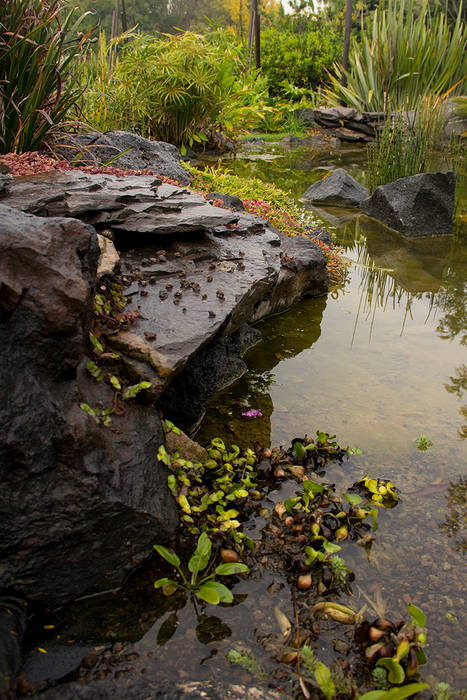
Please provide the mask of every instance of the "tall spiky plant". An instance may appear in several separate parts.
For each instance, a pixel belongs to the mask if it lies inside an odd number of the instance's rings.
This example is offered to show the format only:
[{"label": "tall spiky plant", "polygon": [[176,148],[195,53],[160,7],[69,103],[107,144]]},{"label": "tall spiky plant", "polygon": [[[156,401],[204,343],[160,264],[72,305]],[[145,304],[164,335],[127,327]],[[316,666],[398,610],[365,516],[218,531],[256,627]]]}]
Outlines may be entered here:
[{"label": "tall spiky plant", "polygon": [[460,6],[456,22],[451,29],[443,12],[431,15],[428,0],[423,0],[422,5],[416,8],[413,0],[389,0],[387,9],[378,8],[374,13],[370,24],[362,27],[359,38],[353,37],[349,59],[349,69],[346,73],[347,87],[341,84],[342,66],[335,64],[335,76],[330,76],[331,84],[325,95],[334,105],[342,102],[361,111],[411,110],[416,108],[421,98],[427,95],[438,95],[452,89],[453,94],[461,94],[467,70],[467,29],[462,20],[462,6]]},{"label": "tall spiky plant", "polygon": [[77,40],[77,28],[80,20],[75,9],[67,9],[62,0],[1,0],[0,5],[0,153],[21,152],[40,149],[51,129],[65,119],[68,111],[80,96],[80,90],[70,77],[70,65],[85,39]]}]

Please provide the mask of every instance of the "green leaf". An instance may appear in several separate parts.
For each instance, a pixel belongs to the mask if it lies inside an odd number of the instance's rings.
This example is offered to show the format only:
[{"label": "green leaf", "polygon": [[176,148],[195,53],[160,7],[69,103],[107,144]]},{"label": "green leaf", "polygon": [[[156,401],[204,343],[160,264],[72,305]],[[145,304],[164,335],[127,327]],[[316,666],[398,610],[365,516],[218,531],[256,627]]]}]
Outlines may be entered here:
[{"label": "green leaf", "polygon": [[202,600],[209,603],[216,605],[220,602],[220,594],[208,584],[211,582],[207,582],[202,584],[199,588],[195,590],[195,595]]},{"label": "green leaf", "polygon": [[154,545],[154,548],[158,553],[161,556],[169,563],[173,566],[178,569],[180,566],[180,560],[176,553],[172,551],[161,545]]},{"label": "green leaf", "polygon": [[302,485],[303,485],[304,490],[309,493],[310,492],[314,494],[320,493],[324,491],[325,487],[324,485],[318,483],[311,480],[305,480]]},{"label": "green leaf", "polygon": [[369,511],[369,513],[372,519],[373,527],[373,531],[377,531],[378,527],[377,516],[378,518],[378,512],[376,508],[374,508]]},{"label": "green leaf", "polygon": [[381,666],[385,668],[388,672],[388,681],[392,684],[398,685],[404,682],[405,678],[405,672],[401,665],[394,658],[388,657],[384,657],[377,660],[376,666]]},{"label": "green leaf", "polygon": [[112,375],[110,375],[109,379],[112,386],[117,390],[121,390],[121,384],[119,380],[116,376]]},{"label": "green leaf", "polygon": [[379,690],[371,691],[359,697],[359,700],[402,700],[430,687],[425,683],[413,683],[399,688],[393,688],[389,690]]},{"label": "green leaf", "polygon": [[304,445],[300,442],[296,441],[293,445],[293,451],[296,456],[298,460],[303,460],[306,454],[306,451]]},{"label": "green leaf", "polygon": [[215,572],[218,575],[226,576],[227,575],[232,575],[242,573],[248,573],[249,571],[248,566],[242,563],[225,563],[216,567]]},{"label": "green leaf", "polygon": [[411,616],[413,621],[418,625],[425,628],[426,622],[426,617],[422,610],[413,604],[411,602],[408,606],[408,611]]},{"label": "green leaf", "polygon": [[199,537],[196,549],[189,561],[188,566],[190,572],[197,575],[199,571],[203,571],[206,567],[208,565],[211,554],[212,547],[211,542],[207,534],[204,531]]},{"label": "green leaf", "polygon": [[328,700],[332,700],[334,696],[335,692],[335,685],[331,677],[331,673],[329,668],[324,664],[318,661],[316,664],[314,674],[317,682],[320,688]]},{"label": "green leaf", "polygon": [[352,493],[345,493],[341,495],[343,496],[343,498],[347,500],[351,506],[359,505],[362,501],[362,497],[358,494]]},{"label": "green leaf", "polygon": [[154,586],[156,589],[168,585],[179,587],[178,583],[168,578],[160,578],[154,582]]},{"label": "green leaf", "polygon": [[341,546],[337,545],[334,543],[332,543],[325,539],[323,543],[323,547],[327,553],[335,553],[341,550],[342,548]]},{"label": "green leaf", "polygon": [[213,590],[218,594],[219,598],[219,602],[226,603],[231,603],[233,600],[233,595],[231,591],[223,584],[219,582],[215,581],[208,581],[202,584],[203,589],[209,588]]}]

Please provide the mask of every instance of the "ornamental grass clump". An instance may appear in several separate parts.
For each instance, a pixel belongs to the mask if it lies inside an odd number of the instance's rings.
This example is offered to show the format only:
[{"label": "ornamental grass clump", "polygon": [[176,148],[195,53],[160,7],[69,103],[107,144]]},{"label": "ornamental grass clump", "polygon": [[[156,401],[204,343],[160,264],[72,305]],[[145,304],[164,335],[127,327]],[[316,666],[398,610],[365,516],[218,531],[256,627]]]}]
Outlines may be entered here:
[{"label": "ornamental grass clump", "polygon": [[77,101],[81,92],[70,74],[70,68],[75,57],[81,50],[85,37],[77,39],[77,29],[83,16],[78,17],[76,8],[71,9],[59,0],[1,0],[0,5],[0,153],[34,151],[42,146],[54,128],[65,120],[70,109]]},{"label": "ornamental grass clump", "polygon": [[105,38],[101,35],[96,59],[97,65],[90,70],[83,62],[80,81],[87,87],[81,104],[82,116],[91,126],[104,130],[117,128],[136,132],[144,136],[180,145],[183,149],[196,143],[208,142],[222,147],[225,141],[258,124],[259,116],[267,108],[263,101],[266,85],[255,72],[246,73],[241,49],[234,44],[189,32],[175,35],[139,36],[126,36],[112,70],[108,70],[108,53],[115,49],[115,40],[106,45]]},{"label": "ornamental grass clump", "polygon": [[342,65],[335,63],[334,76],[330,76],[331,83],[326,95],[332,104],[343,103],[360,111],[410,110],[416,108],[422,98],[428,95],[439,95],[451,89],[453,94],[462,94],[467,68],[467,29],[462,19],[462,6],[460,6],[456,22],[451,28],[443,12],[432,14],[427,0],[423,0],[421,7],[416,7],[414,0],[389,0],[387,8],[379,8],[374,12],[370,25],[361,27],[360,37],[353,37],[349,57],[349,70],[345,72],[348,86],[341,85]]}]

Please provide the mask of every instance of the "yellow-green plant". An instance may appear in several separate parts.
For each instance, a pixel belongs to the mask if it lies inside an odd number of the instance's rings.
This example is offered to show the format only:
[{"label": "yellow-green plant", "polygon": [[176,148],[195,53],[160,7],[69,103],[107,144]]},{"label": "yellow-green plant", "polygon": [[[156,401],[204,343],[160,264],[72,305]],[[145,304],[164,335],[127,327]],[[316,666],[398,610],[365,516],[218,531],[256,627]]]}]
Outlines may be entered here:
[{"label": "yellow-green plant", "polygon": [[82,17],[78,17],[75,7],[69,10],[61,0],[1,0],[0,5],[0,153],[34,151],[41,147],[52,129],[66,118],[68,112],[79,98],[80,90],[70,73],[72,62],[81,49],[85,38],[77,39],[77,28]]},{"label": "yellow-green plant", "polygon": [[200,141],[221,142],[223,138],[235,136],[258,123],[258,115],[265,106],[263,102],[265,83],[254,73],[244,72],[244,60],[240,48],[233,44],[227,46],[191,32],[176,35],[134,36],[120,45],[120,53],[111,72],[108,69],[107,55],[112,47],[102,35],[98,45],[97,70],[90,71],[83,65],[82,80],[88,86],[83,97],[82,115],[90,124],[103,130],[121,128],[138,132],[142,135],[186,146]]},{"label": "yellow-green plant", "polygon": [[431,14],[427,0],[416,10],[414,0],[389,0],[387,9],[379,8],[374,12],[370,24],[361,28],[360,36],[352,39],[347,75],[347,87],[341,85],[342,65],[335,63],[335,76],[330,76],[331,84],[326,93],[331,103],[337,104],[342,102],[361,111],[408,110],[416,108],[421,98],[429,94],[437,95],[452,89],[453,93],[461,94],[467,69],[467,30],[461,16],[461,7],[454,25],[451,29],[443,12]]}]

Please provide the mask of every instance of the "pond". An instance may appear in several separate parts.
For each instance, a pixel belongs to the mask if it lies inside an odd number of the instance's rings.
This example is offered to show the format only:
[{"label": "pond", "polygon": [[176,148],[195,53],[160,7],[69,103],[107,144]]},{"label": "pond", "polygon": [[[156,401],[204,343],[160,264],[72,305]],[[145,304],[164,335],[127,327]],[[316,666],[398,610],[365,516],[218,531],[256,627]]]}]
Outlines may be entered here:
[{"label": "pond", "polygon": [[[407,618],[407,603],[412,601],[427,614],[428,662],[421,675],[430,685],[442,680],[459,689],[467,686],[467,662],[463,640],[467,592],[465,588],[467,421],[467,238],[459,223],[455,236],[409,241],[347,211],[313,212],[320,225],[320,215],[351,262],[349,283],[324,298],[304,298],[286,313],[258,323],[263,338],[245,357],[249,372],[212,399],[196,437],[203,444],[216,434],[230,444],[288,445],[293,437],[322,430],[336,435],[341,444],[360,447],[362,454],[329,466],[326,475],[340,493],[365,474],[391,479],[402,493],[397,508],[381,512],[375,541],[370,550],[344,542],[343,557],[356,576],[347,603],[356,611],[366,606],[367,617],[386,616],[393,620]],[[36,637],[26,670],[28,680],[63,677],[88,652],[107,655],[88,663],[89,675],[104,677],[124,664],[136,668],[156,662],[160,681],[221,679],[252,684],[251,675],[226,663],[229,649],[246,649],[255,655],[280,688],[281,676],[271,658],[269,641],[279,632],[274,607],[293,619],[294,609],[285,577],[266,568],[263,573],[239,582],[234,589],[236,606],[197,608],[180,596],[164,601],[151,584],[161,573],[158,561],[153,561],[132,577],[122,591],[84,600],[45,620],[54,627],[45,638]],[[362,179],[364,155],[361,149],[351,148],[324,154],[302,148],[291,152],[269,144],[266,152],[253,153],[252,147],[227,165],[238,174],[253,174],[287,189],[295,201],[329,167],[345,167]],[[316,652],[321,661],[330,662],[336,649],[350,641],[344,625],[325,624]],[[247,526],[247,534],[255,538],[267,520],[255,517]],[[282,498],[289,487],[283,484],[269,492],[269,507]],[[260,408],[265,417],[246,422],[240,416],[248,408]],[[423,434],[434,444],[422,452],[415,441]],[[47,647],[47,661],[36,649]],[[136,644],[125,658],[126,643]]]}]

